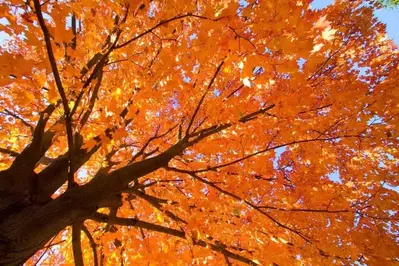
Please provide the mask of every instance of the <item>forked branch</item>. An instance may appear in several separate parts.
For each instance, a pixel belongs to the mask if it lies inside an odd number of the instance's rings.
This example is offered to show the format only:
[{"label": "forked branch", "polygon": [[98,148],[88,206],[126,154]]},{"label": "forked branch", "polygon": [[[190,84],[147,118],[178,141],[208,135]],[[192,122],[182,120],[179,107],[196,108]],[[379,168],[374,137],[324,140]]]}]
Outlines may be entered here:
[{"label": "forked branch", "polygon": [[195,110],[189,122],[186,132],[186,136],[188,136],[192,125],[193,124],[197,114],[206,96],[206,95],[213,84],[221,68],[224,63],[224,61],[222,61],[218,66],[207,87],[206,90],[199,101]]}]

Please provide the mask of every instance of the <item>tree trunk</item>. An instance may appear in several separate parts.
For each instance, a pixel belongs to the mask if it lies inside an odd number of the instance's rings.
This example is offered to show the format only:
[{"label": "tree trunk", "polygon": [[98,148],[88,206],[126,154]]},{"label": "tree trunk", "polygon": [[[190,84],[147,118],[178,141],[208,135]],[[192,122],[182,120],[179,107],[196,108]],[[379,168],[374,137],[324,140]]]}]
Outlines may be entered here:
[{"label": "tree trunk", "polygon": [[96,210],[95,204],[99,197],[94,194],[89,194],[90,191],[95,191],[89,185],[71,190],[65,193],[58,198],[42,206],[34,205],[22,207],[22,209],[15,206],[9,207],[7,217],[2,217],[0,224],[0,265],[20,265],[23,263],[36,252],[44,246],[47,241],[67,226],[73,223],[76,219]]},{"label": "tree trunk", "polygon": [[[161,154],[152,158],[129,165],[109,173],[97,174],[88,184],[81,186],[69,189],[56,199],[48,201],[42,205],[36,204],[29,200],[20,200],[8,199],[16,195],[11,193],[7,194],[5,190],[0,191],[3,196],[2,202],[15,202],[13,204],[0,211],[3,215],[0,218],[0,265],[19,265],[23,263],[36,252],[42,248],[53,236],[66,227],[73,224],[76,220],[87,218],[99,208],[101,201],[106,199],[111,195],[115,193],[119,193],[128,186],[129,182],[134,181],[162,167],[165,167],[172,158],[183,151],[187,146],[187,138],[177,143]],[[60,178],[59,176],[53,176],[54,180]]]}]

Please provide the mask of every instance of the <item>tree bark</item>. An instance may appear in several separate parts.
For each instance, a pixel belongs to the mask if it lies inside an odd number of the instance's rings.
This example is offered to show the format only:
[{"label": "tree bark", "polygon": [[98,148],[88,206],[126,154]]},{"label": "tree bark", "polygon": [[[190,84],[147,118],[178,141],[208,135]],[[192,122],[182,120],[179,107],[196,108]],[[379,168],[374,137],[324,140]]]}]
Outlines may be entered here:
[{"label": "tree bark", "polygon": [[[29,203],[18,208],[12,206],[8,208],[8,214],[0,220],[0,265],[19,265],[23,263],[43,246],[48,241],[61,230],[79,220],[83,220],[95,212],[98,208],[100,203],[110,195],[114,193],[119,192],[126,188],[130,182],[136,180],[140,177],[166,166],[173,157],[179,154],[188,146],[188,139],[183,139],[167,150],[159,155],[124,167],[108,174],[100,174],[91,180],[88,184],[68,190],[57,198],[48,202],[43,205],[36,205]],[[60,178],[55,175],[55,179]],[[59,174],[66,175],[63,172]]]}]

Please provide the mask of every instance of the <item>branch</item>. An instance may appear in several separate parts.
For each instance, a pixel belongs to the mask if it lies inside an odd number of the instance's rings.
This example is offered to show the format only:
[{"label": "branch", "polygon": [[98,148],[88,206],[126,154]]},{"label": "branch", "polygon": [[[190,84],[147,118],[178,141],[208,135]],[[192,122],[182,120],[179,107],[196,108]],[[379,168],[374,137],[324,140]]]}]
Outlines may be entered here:
[{"label": "branch", "polygon": [[191,13],[185,13],[187,14],[179,15],[178,15],[172,18],[166,20],[162,20],[157,24],[149,29],[137,35],[131,39],[122,44],[115,47],[115,49],[123,48],[124,47],[134,41],[150,33],[161,26],[168,24],[170,22],[187,17],[191,17],[201,19],[214,21],[218,21],[225,18],[226,17],[220,17],[215,19],[211,19],[207,17],[202,16],[193,14]]},{"label": "branch", "polygon": [[94,239],[87,227],[83,224],[82,225],[82,229],[84,233],[85,233],[88,238],[93,252],[94,262],[94,266],[98,266],[99,264],[98,260],[98,256],[96,246],[95,240]]},{"label": "branch", "polygon": [[7,109],[3,109],[5,110],[1,113],[3,113],[7,115],[9,115],[13,117],[18,120],[19,120],[26,126],[30,129],[32,135],[33,135],[34,129],[34,127],[26,121],[20,116],[12,112]]},{"label": "branch", "polygon": [[359,135],[345,135],[341,136],[326,138],[321,138],[307,139],[295,141],[290,142],[270,147],[268,147],[264,149],[245,156],[227,163],[218,165],[204,169],[199,169],[192,172],[199,173],[200,173],[208,171],[214,171],[220,168],[226,167],[240,162],[246,160],[250,158],[266,152],[280,148],[297,144],[304,143],[320,141],[329,141],[338,139],[343,138],[359,138]]},{"label": "branch", "polygon": [[68,169],[68,189],[76,185],[74,181],[74,169],[72,159],[73,161],[73,136],[72,123],[70,114],[69,102],[66,96],[62,83],[52,48],[50,34],[46,26],[41,9],[40,0],[33,0],[36,14],[41,28],[43,33],[49,60],[52,70],[57,88],[61,98],[64,110],[66,126],[68,145],[69,168]]},{"label": "branch", "polygon": [[[88,78],[84,83],[80,92],[76,99],[75,104],[70,114],[71,118],[76,111],[82,99],[86,89],[91,83],[93,79],[97,79],[92,96],[90,100],[90,104],[88,109],[85,113],[81,122],[80,123],[82,127],[87,121],[91,113],[95,103],[97,99],[98,92],[101,85],[103,73],[103,68],[106,64],[108,60],[108,57],[112,51],[113,51],[122,31],[116,27],[116,37],[114,41],[109,48],[104,54],[100,54],[97,58],[97,56],[92,57],[97,61],[90,60],[88,64],[91,62],[94,64],[96,64],[93,71]],[[84,68],[80,73],[86,73],[90,70]],[[110,37],[112,33],[107,37]]]},{"label": "branch", "polygon": [[131,189],[129,189],[125,192],[131,193],[143,199],[162,212],[163,212],[170,218],[175,221],[180,222],[184,224],[187,224],[187,222],[168,210],[164,210],[163,205],[162,207],[161,203],[167,203],[168,201],[169,200],[162,199],[146,194],[143,192],[137,190]]},{"label": "branch", "polygon": [[236,36],[236,38],[243,39],[247,41],[254,49],[258,54],[263,54],[261,53],[260,53],[254,43],[248,38],[239,34],[233,27],[229,26],[229,27],[233,32]]},{"label": "branch", "polygon": [[100,213],[95,213],[90,217],[89,218],[97,222],[115,224],[125,226],[132,226],[149,230],[167,234],[175,236],[181,238],[185,238],[185,232],[178,230],[162,226],[139,220],[136,218],[128,218],[114,217]]},{"label": "branch", "polygon": [[81,234],[82,224],[79,220],[78,222],[75,222],[72,226],[72,242],[73,252],[74,262],[76,266],[84,266],[83,257],[81,246]]},{"label": "branch", "polygon": [[320,66],[311,76],[307,78],[307,81],[309,81],[315,77],[333,57],[340,52],[343,47],[349,42],[349,39],[343,43],[340,47],[326,58],[326,59]]},{"label": "branch", "polygon": [[295,208],[289,209],[281,208],[270,206],[264,206],[260,205],[262,206],[257,206],[258,208],[263,209],[270,209],[278,211],[289,212],[297,212],[318,213],[325,213],[329,214],[346,213],[351,213],[356,214],[364,218],[369,218],[374,220],[391,221],[398,221],[399,219],[398,218],[388,217],[379,217],[371,215],[361,212],[361,210],[354,210],[344,209],[338,210],[318,209],[305,209]]},{"label": "branch", "polygon": [[[6,154],[12,157],[16,157],[20,155],[21,154],[15,151],[3,148],[0,148],[0,153]],[[39,160],[39,163],[46,165],[48,165],[56,160],[45,156]]]},{"label": "branch", "polygon": [[56,85],[61,97],[64,107],[64,109],[66,105],[66,107],[65,111],[69,113],[68,101],[65,94],[56,62],[52,48],[50,36],[50,34],[45,24],[45,23],[41,9],[40,1],[38,0],[33,0],[36,14],[41,28],[43,33],[47,51],[50,63],[54,77]]},{"label": "branch", "polygon": [[[57,159],[47,167],[41,171],[38,175],[38,190],[37,195],[38,199],[42,202],[48,200],[53,193],[67,180],[68,176],[68,162],[65,158],[68,156],[64,154]],[[81,149],[76,148],[74,152],[74,172],[78,169],[91,158],[91,156],[99,150],[101,146],[101,139],[100,134],[94,138],[98,142],[89,152],[85,149],[79,148]],[[112,137],[112,133],[119,128],[117,126],[106,128],[105,133],[108,137]],[[129,100],[128,104],[120,114],[120,118],[124,119],[128,112],[128,106],[133,102]],[[125,121],[125,126],[131,121],[130,120]]]},{"label": "branch", "polygon": [[154,30],[161,26],[169,23],[170,22],[187,17],[191,17],[190,16],[194,17],[196,16],[190,13],[186,13],[188,14],[178,15],[169,19],[160,21],[159,23],[147,30],[141,33],[129,40],[115,47],[115,49],[117,49],[122,48],[140,38],[150,33]]},{"label": "branch", "polygon": [[341,210],[337,210],[319,209],[305,209],[295,208],[289,209],[281,208],[270,206],[261,205],[256,207],[263,209],[269,209],[286,212],[309,212],[326,213],[330,213],[334,214],[339,213],[347,213],[352,211],[345,209]]},{"label": "branch", "polygon": [[[231,97],[245,86],[241,81],[241,83],[239,87],[238,87],[234,90],[227,96],[225,97],[224,101],[229,98]],[[262,68],[259,68],[254,74],[254,78],[256,79],[262,72]]]},{"label": "branch", "polygon": [[[80,74],[82,79],[90,70],[94,65],[98,64],[101,59],[103,58],[104,52],[98,52],[91,58],[81,70]],[[129,5],[128,4],[125,13],[125,15],[120,24],[118,25],[116,21],[115,20],[113,31],[112,29],[110,33],[107,37],[105,43],[101,46],[103,47],[100,48],[105,49],[111,45],[111,36],[118,30],[120,34],[120,30],[119,26],[126,22],[127,17],[129,9]]]},{"label": "branch", "polygon": [[251,120],[255,119],[259,114],[263,114],[267,112],[268,110],[272,109],[275,105],[273,104],[269,106],[268,107],[259,109],[259,110],[244,116],[239,119],[239,122],[243,122],[244,123]]},{"label": "branch", "polygon": [[71,19],[71,27],[72,33],[74,37],[72,38],[71,47],[74,51],[76,49],[77,41],[77,30],[76,19],[76,15],[77,14],[73,13]]},{"label": "branch", "polygon": [[164,183],[177,182],[182,182],[185,180],[181,179],[170,179],[166,180],[159,180],[150,182],[147,184],[138,184],[137,187],[140,188],[147,188],[160,183]]},{"label": "branch", "polygon": [[[110,217],[107,215],[99,213],[95,213],[89,218],[95,221],[103,223],[109,223],[127,226],[132,226],[166,234],[174,236],[182,239],[186,239],[186,232],[158,225],[142,221],[135,218],[130,218]],[[231,252],[227,250],[225,245],[221,244],[218,245],[201,240],[193,239],[193,245],[201,246],[212,250],[218,252],[227,257],[235,260],[240,261],[249,265],[257,265],[259,264],[247,258],[237,254]]]},{"label": "branch", "polygon": [[89,77],[85,82],[82,87],[82,90],[89,86],[89,85],[93,79],[97,76],[97,72],[101,70],[104,66],[107,61],[108,57],[110,54],[115,48],[116,44],[118,41],[122,31],[121,30],[117,30],[116,36],[114,41],[106,52],[102,55],[101,56],[98,62],[95,66],[93,70],[93,71]]},{"label": "branch", "polygon": [[48,131],[44,132],[47,122],[56,107],[55,105],[49,105],[44,111],[40,113],[40,116],[33,134],[31,143],[23,149],[20,154],[16,154],[12,152],[7,152],[7,149],[2,151],[9,154],[13,153],[16,157],[11,166],[6,170],[9,174],[10,179],[18,180],[19,189],[31,189],[31,187],[34,176],[26,173],[32,173],[37,164],[44,155],[47,150],[52,144],[52,138],[55,133]]},{"label": "branch", "polygon": [[332,104],[326,104],[326,105],[319,107],[304,111],[299,112],[298,115],[304,114],[309,112],[313,112],[321,110],[325,108],[328,108],[332,106]]},{"label": "branch", "polygon": [[[124,166],[107,174],[100,174],[95,176],[89,183],[93,186],[97,185],[105,189],[102,192],[103,194],[119,192],[127,188],[130,182],[135,181],[139,178],[157,170],[166,167],[171,160],[182,153],[185,149],[197,143],[203,139],[209,136],[232,126],[233,124],[229,123],[218,126],[214,126],[201,130],[183,138],[163,152],[156,156]],[[193,137],[196,137],[192,140],[188,140]]]},{"label": "branch", "polygon": [[[189,135],[189,137],[198,137],[190,142],[190,145],[193,145],[197,143],[203,139],[209,136],[231,127],[237,123],[225,123],[227,124],[216,125],[203,129],[197,132],[194,132]],[[267,111],[271,109],[276,105],[273,104],[265,108],[261,108],[260,110],[253,112],[239,119],[238,122],[242,123],[246,123],[250,121],[256,119],[257,115],[266,113],[267,115]]]},{"label": "branch", "polygon": [[218,66],[214,74],[211,79],[209,84],[205,92],[202,96],[196,108],[188,125],[186,132],[186,136],[190,135],[189,134],[189,132],[197,114],[203,102],[205,97],[220,71],[221,68],[224,63],[224,61],[222,61]]},{"label": "branch", "polygon": [[[139,178],[150,173],[167,166],[170,160],[171,160],[176,156],[181,154],[187,148],[197,143],[203,139],[209,136],[232,126],[233,124],[229,123],[218,126],[214,126],[201,130],[183,138],[163,152],[156,156],[131,164],[129,164],[108,174],[102,174],[95,176],[89,183],[96,184],[104,188],[103,193],[115,193],[126,188],[130,182],[135,181]],[[193,137],[196,137],[192,140],[188,140]]]},{"label": "branch", "polygon": [[249,206],[264,215],[272,221],[277,225],[283,228],[288,230],[297,235],[306,241],[306,242],[311,243],[311,242],[308,237],[304,235],[300,232],[292,228],[281,223],[267,213],[263,211],[258,207],[250,202],[232,193],[221,188],[214,183],[202,178],[194,173],[195,172],[183,170],[171,167],[168,167],[165,169],[169,170],[190,175],[191,176],[195,179],[215,189],[220,192],[233,198],[239,201],[244,202]]},{"label": "branch", "polygon": [[39,258],[35,263],[34,266],[37,266],[38,264],[44,256],[53,245],[53,241],[55,240],[59,233],[53,237],[50,241],[49,243],[45,248],[45,249]]},{"label": "branch", "polygon": [[4,148],[0,148],[0,153],[6,154],[11,156],[14,157],[18,156],[19,154],[18,152],[14,151]]},{"label": "branch", "polygon": [[149,138],[147,141],[140,150],[140,151],[137,152],[129,162],[129,164],[130,164],[136,160],[139,156],[144,155],[144,152],[146,148],[147,148],[151,141],[161,138],[165,136],[175,129],[178,125],[175,125],[167,130],[166,132],[159,135],[158,136],[158,131],[159,127],[156,131],[155,135]]},{"label": "branch", "polygon": [[96,101],[98,97],[99,88],[100,88],[103,76],[103,70],[101,69],[97,77],[97,82],[94,87],[90,100],[89,105],[80,122],[81,127],[83,127],[86,123],[88,120],[91,114],[94,107]]}]

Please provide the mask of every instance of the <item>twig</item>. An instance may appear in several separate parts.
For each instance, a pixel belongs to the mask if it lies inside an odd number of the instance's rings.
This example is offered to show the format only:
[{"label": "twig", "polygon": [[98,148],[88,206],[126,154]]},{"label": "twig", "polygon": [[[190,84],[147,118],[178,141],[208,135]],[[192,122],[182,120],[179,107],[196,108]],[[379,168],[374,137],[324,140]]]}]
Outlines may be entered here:
[{"label": "twig", "polygon": [[189,132],[197,114],[205,98],[205,97],[220,71],[221,68],[224,63],[224,61],[222,61],[217,68],[214,74],[211,79],[209,84],[205,92],[198,103],[196,108],[189,122],[185,135],[188,136],[189,134]]}]

